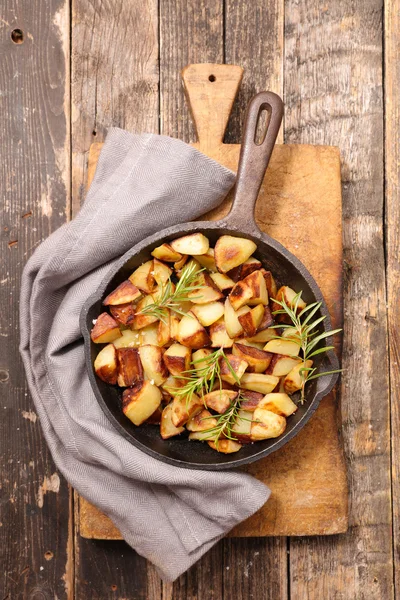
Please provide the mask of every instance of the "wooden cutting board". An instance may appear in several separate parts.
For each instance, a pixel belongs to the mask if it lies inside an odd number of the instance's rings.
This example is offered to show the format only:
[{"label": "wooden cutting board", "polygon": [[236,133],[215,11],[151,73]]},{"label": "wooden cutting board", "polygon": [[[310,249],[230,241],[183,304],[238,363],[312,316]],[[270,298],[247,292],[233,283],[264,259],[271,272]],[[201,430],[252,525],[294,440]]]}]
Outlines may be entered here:
[{"label": "wooden cutting board", "polygon": [[[334,328],[342,326],[342,212],[339,150],[335,147],[296,145],[276,145],[257,203],[256,218],[259,227],[284,245],[304,263],[317,281],[328,304]],[[278,451],[244,469],[268,485],[272,491],[271,499],[258,512],[233,530],[230,536],[295,536],[335,534],[345,532],[348,526],[348,496],[345,463],[339,435],[340,422],[337,393],[333,392],[324,399],[312,419],[296,437]],[[195,145],[199,150],[233,170],[237,168],[240,146],[235,144],[223,144],[223,138],[233,103],[239,88],[243,72],[241,67],[230,65],[205,64],[187,66],[182,73],[186,95],[195,123],[199,141]],[[81,497],[79,507],[80,532],[83,537],[97,539],[120,539],[121,535],[109,519]],[[102,144],[96,142],[90,149],[88,171],[88,185],[92,181]],[[230,202],[229,198],[217,209],[206,216],[211,219],[218,219],[228,212]]]}]

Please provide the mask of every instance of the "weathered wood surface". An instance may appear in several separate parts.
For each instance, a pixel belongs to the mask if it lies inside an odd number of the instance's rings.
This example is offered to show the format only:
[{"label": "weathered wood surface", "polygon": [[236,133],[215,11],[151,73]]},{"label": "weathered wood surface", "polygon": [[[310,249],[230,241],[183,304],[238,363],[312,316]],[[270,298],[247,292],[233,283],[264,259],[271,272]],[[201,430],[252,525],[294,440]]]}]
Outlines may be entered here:
[{"label": "weathered wood surface", "polygon": [[346,598],[390,600],[394,597],[393,582],[389,411],[385,271],[383,217],[384,183],[383,160],[383,89],[382,2],[376,0],[348,2],[344,0],[322,4],[316,0],[290,0],[285,5],[285,142],[335,144],[341,147],[344,215],[343,227],[345,278],[344,293],[345,320],[342,389],[342,431],[349,472],[351,513],[349,533],[337,538],[291,539],[290,544],[290,587],[293,598]]},{"label": "weathered wood surface", "polygon": [[1,230],[0,293],[1,302],[0,323],[0,389],[1,393],[0,446],[0,599],[33,598],[66,598],[71,588],[73,563],[69,509],[69,489],[50,457],[31,398],[28,393],[18,349],[19,339],[18,328],[19,281],[23,266],[39,243],[66,220],[69,212],[70,189],[69,182],[69,41],[68,2],[61,0],[49,0],[45,4],[38,0],[27,2],[12,0],[2,4],[0,11],[0,148]]},{"label": "weathered wood surface", "polygon": [[394,0],[386,4],[384,24],[385,38],[385,113],[386,117],[385,136],[385,161],[386,219],[385,223],[386,231],[387,297],[389,341],[391,407],[392,475],[393,530],[395,589],[398,596],[400,588],[400,377],[399,373],[400,355],[400,338],[399,334],[400,310],[399,298],[400,294],[400,135],[400,6],[399,0]]},{"label": "weathered wood surface", "polygon": [[[334,328],[342,325],[342,228],[339,154],[337,148],[296,145],[276,146],[257,204],[256,218],[260,228],[269,233],[301,258],[320,284],[332,315]],[[348,512],[346,476],[342,452],[337,433],[337,405],[335,397],[332,393],[323,403],[307,427],[286,447],[263,460],[249,466],[246,470],[271,487],[272,496],[269,502],[252,517],[232,531],[231,536],[302,535],[343,533],[347,528]],[[184,86],[199,137],[196,147],[229,168],[236,169],[240,148],[238,144],[223,144],[223,135],[242,74],[240,67],[212,64],[189,65],[183,69]],[[119,532],[113,528],[107,518],[82,499],[80,524],[82,535],[91,538],[120,538]],[[91,149],[89,157],[88,182],[93,178],[101,145],[97,143]],[[228,212],[228,200],[210,214],[214,220]],[[328,223],[325,217],[327,212],[331,215]],[[302,215],[301,221],[295,215]]]},{"label": "weathered wood surface", "polygon": [[[399,596],[399,495],[398,320],[398,256],[399,0],[344,1],[321,3],[314,0],[288,0],[283,11],[283,0],[147,1],[71,0],[70,12],[68,0],[10,0],[0,8],[0,103],[2,219],[1,332],[4,338],[0,351],[0,379],[5,417],[0,424],[1,462],[0,598],[74,598],[127,598],[220,600],[340,598],[344,600],[391,599]],[[76,540],[76,588],[64,588],[73,575],[73,561],[67,562],[68,518],[67,487],[61,476],[59,493],[49,491],[59,486],[38,425],[26,418],[32,408],[25,388],[16,337],[18,283],[20,270],[37,243],[65,220],[69,198],[68,127],[70,118],[68,52],[72,52],[73,199],[75,212],[84,195],[86,157],[91,143],[111,125],[157,131],[159,98],[161,132],[194,141],[177,73],[185,64],[204,61],[237,63],[246,68],[240,102],[227,133],[227,141],[238,142],[244,106],[253,93],[266,87],[285,94],[285,142],[334,144],[341,148],[345,211],[344,232],[346,267],[345,304],[346,325],[344,350],[346,373],[342,388],[343,433],[350,475],[351,499],[351,531],[345,536],[293,539],[287,547],[285,538],[225,539],[174,585],[161,584],[154,570],[124,544]],[[387,270],[392,386],[392,459],[394,556],[398,589],[394,593],[391,542],[386,326],[383,249],[383,193],[386,185]],[[386,184],[383,171],[383,120],[382,67],[384,60],[386,101]],[[10,32],[17,27],[24,32],[23,45],[10,42]],[[35,504],[39,488],[46,480],[42,509]]]}]

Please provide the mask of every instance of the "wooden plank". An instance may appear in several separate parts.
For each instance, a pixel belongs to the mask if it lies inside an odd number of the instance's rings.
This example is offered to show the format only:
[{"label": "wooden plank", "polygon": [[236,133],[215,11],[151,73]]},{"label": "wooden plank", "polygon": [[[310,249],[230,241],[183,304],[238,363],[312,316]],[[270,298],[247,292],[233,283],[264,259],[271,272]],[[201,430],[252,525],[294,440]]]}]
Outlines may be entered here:
[{"label": "wooden plank", "polygon": [[[227,143],[236,143],[240,142],[245,111],[249,101],[255,93],[265,90],[272,91],[282,96],[283,92],[283,38],[284,0],[269,0],[266,4],[265,0],[226,0],[225,7],[225,63],[230,64],[240,64],[244,69],[244,78],[231,119],[226,138]],[[283,142],[283,127],[277,138],[278,144]]]},{"label": "wooden plank", "polygon": [[189,110],[182,91],[181,70],[190,63],[223,63],[223,0],[203,0],[200,10],[199,5],[195,0],[160,0],[160,133],[181,139],[187,142],[192,142],[196,140],[194,125],[189,115]]},{"label": "wooden plank", "polygon": [[400,6],[399,0],[386,0],[385,5],[385,104],[386,126],[385,130],[386,228],[386,255],[388,292],[387,296],[388,314],[390,373],[391,405],[392,475],[393,505],[393,525],[395,597],[398,597],[400,588],[400,438],[400,378],[399,373],[400,351],[400,338],[399,334],[400,310],[398,299],[400,292],[400,267],[399,263],[400,249],[400,177],[399,173],[400,155],[399,129],[400,125]]},{"label": "wooden plank", "polygon": [[18,350],[18,307],[19,285],[22,268],[38,244],[66,220],[69,210],[70,189],[69,181],[69,3],[65,0],[49,0],[44,4],[38,0],[11,0],[2,6],[0,22],[0,186],[2,191],[0,289],[2,308],[0,318],[0,384],[2,392],[0,430],[1,499],[0,532],[0,598],[71,598],[73,573],[71,539],[72,524],[69,520],[69,492],[67,484],[51,460],[32,401],[29,396]]},{"label": "wooden plank", "polygon": [[350,486],[350,532],[339,538],[292,539],[290,543],[290,589],[293,598],[347,598],[390,599],[394,597],[391,522],[388,373],[383,221],[383,161],[382,44],[382,4],[379,0],[349,2],[345,0],[323,5],[315,0],[290,0],[286,3],[285,22],[285,142],[332,143],[340,147],[343,158],[342,168],[344,209],[345,286],[344,291],[345,322],[343,363],[342,400],[343,438],[348,462]]},{"label": "wooden plank", "polygon": [[[72,138],[73,142],[72,173],[73,214],[77,212],[85,194],[87,156],[90,145],[94,140],[103,141],[108,127],[115,126],[125,128],[133,132],[158,132],[158,11],[157,0],[150,0],[144,4],[138,0],[106,2],[99,0],[72,0]],[[81,538],[78,523],[75,540],[76,548],[76,576],[75,599],[99,598],[117,597],[129,600],[161,599],[161,583],[153,567],[123,542],[96,542]]]},{"label": "wooden plank", "polygon": [[150,0],[144,4],[138,0],[105,2],[98,0],[72,0],[72,76],[71,85],[72,107],[72,191],[73,213],[77,212],[85,196],[87,176],[86,170],[89,145],[95,141],[103,141],[108,128],[112,126],[121,127],[133,132],[149,132],[158,133],[158,84],[159,80],[158,57],[158,12],[157,0]]}]

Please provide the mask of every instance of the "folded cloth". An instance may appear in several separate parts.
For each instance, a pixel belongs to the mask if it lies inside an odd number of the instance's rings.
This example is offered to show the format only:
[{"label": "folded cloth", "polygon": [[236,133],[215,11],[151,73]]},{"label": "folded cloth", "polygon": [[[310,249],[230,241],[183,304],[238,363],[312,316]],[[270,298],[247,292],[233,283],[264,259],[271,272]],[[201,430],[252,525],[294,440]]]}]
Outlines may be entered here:
[{"label": "folded cloth", "polygon": [[83,341],[79,326],[79,316],[84,302],[96,289],[115,260],[143,238],[171,225],[195,219],[219,204],[234,183],[233,173],[181,141],[151,134],[134,135],[118,129],[111,129],[100,156],[95,177],[81,211],[73,221],[64,225],[43,242],[28,262],[23,273],[20,310],[21,338],[20,348],[29,385],[46,439],[57,467],[78,492],[110,517],[128,543],[139,553],[154,563],[163,579],[172,581],[185,571],[234,526],[252,514],[266,502],[270,493],[266,486],[244,473],[203,471],[183,469],[160,462],[137,449],[122,437],[107,420],[94,395],[86,372]]}]

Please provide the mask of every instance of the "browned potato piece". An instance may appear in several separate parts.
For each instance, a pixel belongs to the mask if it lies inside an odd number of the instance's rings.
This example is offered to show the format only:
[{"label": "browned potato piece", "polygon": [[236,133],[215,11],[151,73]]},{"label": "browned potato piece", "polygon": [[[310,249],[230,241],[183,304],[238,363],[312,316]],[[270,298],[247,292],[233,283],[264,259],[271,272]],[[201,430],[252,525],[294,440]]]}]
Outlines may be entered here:
[{"label": "browned potato piece", "polygon": [[262,263],[257,259],[253,257],[251,257],[241,265],[228,272],[229,277],[230,277],[236,282],[244,278],[248,275],[256,270],[260,269],[262,267]]},{"label": "browned potato piece", "polygon": [[196,349],[211,345],[210,338],[206,330],[199,322],[193,313],[190,312],[182,318],[179,324],[178,333],[178,340],[181,344],[190,348]]},{"label": "browned potato piece", "polygon": [[160,246],[156,248],[151,252],[152,256],[162,261],[171,262],[175,262],[179,261],[182,257],[181,253],[175,251],[169,244],[165,243]]},{"label": "browned potato piece", "polygon": [[207,394],[203,396],[203,401],[206,407],[211,409],[221,414],[226,411],[229,407],[231,403],[237,396],[238,392],[234,390],[222,389],[218,389]]},{"label": "browned potato piece", "polygon": [[133,272],[129,278],[130,282],[142,291],[146,293],[152,293],[153,289],[148,282],[148,277],[153,269],[153,260],[149,260],[140,266]]},{"label": "browned potato piece", "polygon": [[258,405],[260,401],[264,398],[264,394],[259,392],[242,389],[241,392],[242,399],[241,404],[241,409],[250,412],[254,412]]},{"label": "browned potato piece", "polygon": [[185,428],[183,426],[179,427],[174,427],[172,420],[172,403],[167,405],[164,409],[162,413],[160,429],[161,438],[166,439],[176,436],[183,432]]},{"label": "browned potato piece", "polygon": [[217,421],[215,417],[207,410],[203,408],[202,410],[189,419],[186,425],[186,429],[192,433],[188,436],[190,440],[196,439],[202,441],[206,440],[211,438],[201,433],[217,426]]},{"label": "browned potato piece", "polygon": [[275,376],[280,377],[287,375],[297,364],[301,362],[301,358],[294,358],[287,356],[278,354],[274,354],[266,372],[267,373]]},{"label": "browned potato piece", "polygon": [[271,272],[266,270],[263,268],[260,269],[264,277],[266,284],[268,294],[269,298],[276,298],[277,290],[277,286]]},{"label": "browned potato piece", "polygon": [[174,269],[175,269],[177,273],[181,270],[186,263],[189,257],[187,256],[189,255],[182,255],[182,258],[178,260],[178,261],[174,263]]},{"label": "browned potato piece", "polygon": [[220,375],[222,380],[232,385],[236,385],[237,381],[233,375],[231,370],[232,369],[236,375],[237,379],[240,380],[245,371],[248,366],[247,362],[239,357],[231,354],[227,354],[226,358],[231,368],[230,370],[229,367],[223,357],[220,358]]},{"label": "browned potato piece", "polygon": [[264,306],[264,313],[261,321],[258,327],[257,331],[259,332],[264,330],[270,327],[274,324],[274,320],[271,313],[269,306]]},{"label": "browned potato piece", "polygon": [[279,382],[279,378],[271,375],[262,374],[258,373],[245,373],[241,379],[241,388],[247,389],[252,391],[259,392],[264,394],[271,393]]},{"label": "browned potato piece", "polygon": [[133,385],[143,379],[143,371],[142,364],[139,357],[138,348],[117,348],[118,375],[117,382],[120,387],[128,387]]},{"label": "browned potato piece", "polygon": [[232,437],[237,438],[238,442],[245,443],[251,443],[251,430],[253,414],[252,412],[241,409],[238,411],[238,415],[234,424],[232,428]]},{"label": "browned potato piece", "polygon": [[252,297],[253,293],[252,289],[248,286],[245,280],[237,282],[234,287],[230,293],[228,297],[231,304],[234,310],[236,311],[243,306],[249,302]]},{"label": "browned potato piece", "polygon": [[140,341],[140,345],[158,345],[158,331],[159,323],[155,322],[143,328],[138,331]]},{"label": "browned potato piece", "polygon": [[264,408],[257,408],[253,414],[253,421],[251,425],[251,440],[254,441],[262,440],[279,437],[286,429],[286,418]]},{"label": "browned potato piece", "polygon": [[287,327],[282,330],[281,337],[284,339],[288,339],[293,341],[300,342],[300,337],[296,328],[294,327]]},{"label": "browned potato piece", "polygon": [[268,298],[268,294],[264,277],[260,271],[255,271],[246,277],[243,281],[251,290],[252,294],[251,298],[248,302],[249,305],[258,305],[256,304],[268,305],[269,300]]},{"label": "browned potato piece", "polygon": [[[294,367],[286,376],[283,381],[284,391],[288,394],[292,394],[302,388],[303,380],[301,370],[305,368],[310,369],[313,364],[313,360],[308,360],[301,363]],[[306,375],[306,373],[303,374]]]},{"label": "browned potato piece", "polygon": [[172,269],[159,260],[155,258],[154,263],[153,271],[151,272],[158,286],[165,286],[169,279],[172,274]]},{"label": "browned potato piece", "polygon": [[243,329],[239,319],[240,316],[251,310],[247,307],[242,307],[237,311],[234,310],[231,303],[229,298],[226,298],[224,306],[224,319],[226,330],[230,338],[234,338],[239,337],[243,334]]},{"label": "browned potato piece", "polygon": [[185,380],[171,375],[169,375],[166,380],[161,386],[162,390],[166,391],[171,397],[174,397],[179,389],[183,387],[185,384]]},{"label": "browned potato piece", "polygon": [[139,332],[130,330],[123,330],[121,337],[117,338],[113,343],[116,348],[120,348],[139,347],[141,344],[140,336]]},{"label": "browned potato piece", "polygon": [[210,272],[215,272],[216,268],[214,256],[214,250],[213,248],[209,248],[207,252],[205,254],[201,255],[196,255],[195,258],[200,264],[203,268],[205,268]]},{"label": "browned potato piece", "polygon": [[141,329],[158,321],[158,318],[154,316],[145,313],[141,313],[142,310],[149,305],[154,303],[154,299],[151,295],[147,295],[138,302],[133,323],[134,329]]},{"label": "browned potato piece", "polygon": [[113,318],[120,324],[128,326],[132,325],[134,320],[135,312],[135,307],[131,302],[126,304],[122,304],[117,306],[110,306],[110,312]]},{"label": "browned potato piece", "polygon": [[97,356],[94,362],[94,368],[97,376],[105,382],[114,385],[117,383],[117,357],[116,350],[113,344],[110,343],[101,350]]},{"label": "browned potato piece", "polygon": [[222,235],[217,241],[214,252],[216,265],[219,272],[225,273],[245,262],[252,254],[256,249],[256,244],[250,240],[244,238],[240,238],[228,235]]},{"label": "browned potato piece", "polygon": [[256,348],[238,343],[235,342],[232,351],[234,355],[246,361],[253,372],[258,373],[264,373],[268,367],[272,359],[272,354],[263,351]]},{"label": "browned potato piece", "polygon": [[242,446],[239,443],[229,439],[219,439],[217,443],[213,441],[209,441],[208,444],[211,448],[221,453],[228,454],[236,452],[240,450]]},{"label": "browned potato piece", "polygon": [[160,320],[158,324],[157,341],[157,345],[164,346],[170,341],[171,337],[171,322],[170,313],[167,308],[164,312],[164,318]]},{"label": "browned potato piece", "polygon": [[[247,337],[245,341],[252,343],[256,343],[261,345],[262,350],[265,344],[265,343],[275,338],[278,334],[276,329],[271,329],[267,328],[258,332],[255,336]],[[242,340],[239,341],[242,343]]]},{"label": "browned potato piece", "polygon": [[177,341],[178,339],[179,328],[179,324],[180,320],[177,314],[171,311],[170,314],[170,323],[169,321],[170,327],[170,339]]},{"label": "browned potato piece", "polygon": [[128,418],[137,426],[138,426],[145,422],[154,412],[160,405],[162,397],[161,393],[158,387],[152,384],[148,381],[142,381],[135,384],[134,387],[124,390],[122,397],[122,409],[124,414]]},{"label": "browned potato piece", "polygon": [[[277,292],[274,299],[281,301],[284,299],[287,305],[292,308],[294,307],[294,300],[296,293],[294,290],[287,286],[282,286]],[[300,298],[298,304],[297,313],[301,312],[306,306],[306,303]],[[282,309],[280,305],[273,301],[271,303],[271,308],[272,312]],[[286,317],[286,315],[276,315],[277,320],[281,321],[282,317]]]},{"label": "browned potato piece", "polygon": [[176,395],[172,402],[172,421],[175,426],[179,427],[185,424],[192,416],[201,411],[204,406],[203,401],[195,394],[193,394],[189,402],[188,402],[186,397]]},{"label": "browned potato piece", "polygon": [[104,312],[99,315],[94,326],[91,331],[91,338],[94,343],[108,343],[112,342],[121,336],[121,332],[119,328],[118,324],[108,313]]},{"label": "browned potato piece", "polygon": [[287,356],[298,356],[300,349],[300,345],[296,342],[291,340],[279,339],[272,339],[264,346],[264,350],[275,354],[279,354]]},{"label": "browned potato piece", "polygon": [[246,337],[250,337],[256,335],[257,330],[264,316],[264,311],[265,307],[261,304],[259,304],[252,309],[246,312],[238,317],[239,322],[243,329],[243,333]]},{"label": "browned potato piece", "polygon": [[258,408],[263,408],[270,411],[282,416],[288,417],[296,411],[298,407],[296,405],[286,393],[270,393],[263,398],[259,404]]},{"label": "browned potato piece", "polygon": [[199,304],[195,305],[191,308],[191,312],[195,315],[199,322],[206,328],[219,319],[224,315],[224,305],[220,302],[211,302],[206,304]]},{"label": "browned potato piece", "polygon": [[173,240],[170,244],[173,249],[181,254],[194,255],[202,255],[206,254],[209,248],[209,240],[201,233],[193,233]]},{"label": "browned potato piece", "polygon": [[139,348],[139,354],[145,375],[151,382],[158,386],[165,382],[169,374],[163,360],[163,352],[160,347],[152,345],[144,345]]},{"label": "browned potato piece", "polygon": [[250,341],[249,340],[248,338],[241,338],[235,341],[243,345],[255,348],[259,350],[263,350],[264,345],[263,343]]},{"label": "browned potato piece", "polygon": [[206,362],[204,359],[211,354],[211,350],[207,348],[197,349],[192,355],[192,359],[191,361],[193,368],[197,371],[201,371],[206,366]]},{"label": "browned potato piece", "polygon": [[202,287],[199,289],[193,289],[193,291],[189,292],[187,296],[189,300],[195,304],[205,304],[219,300],[224,298],[223,294],[216,286],[208,273],[202,271],[196,278],[194,285],[198,285]]},{"label": "browned potato piece", "polygon": [[224,319],[220,319],[211,325],[209,329],[209,332],[211,340],[211,346],[215,348],[221,347],[226,348],[230,348],[233,344],[233,340],[229,336],[227,332],[225,324]]},{"label": "browned potato piece", "polygon": [[136,286],[132,284],[130,280],[127,280],[123,282],[112,292],[103,300],[103,305],[107,306],[110,305],[121,305],[133,302],[139,298],[142,294]]},{"label": "browned potato piece", "polygon": [[177,377],[186,376],[186,372],[190,369],[191,353],[191,349],[178,343],[174,343],[164,352],[164,362],[168,369],[171,374]]},{"label": "browned potato piece", "polygon": [[219,273],[211,273],[210,276],[213,281],[218,288],[221,292],[228,292],[234,287],[235,283],[233,280],[226,275]]}]

